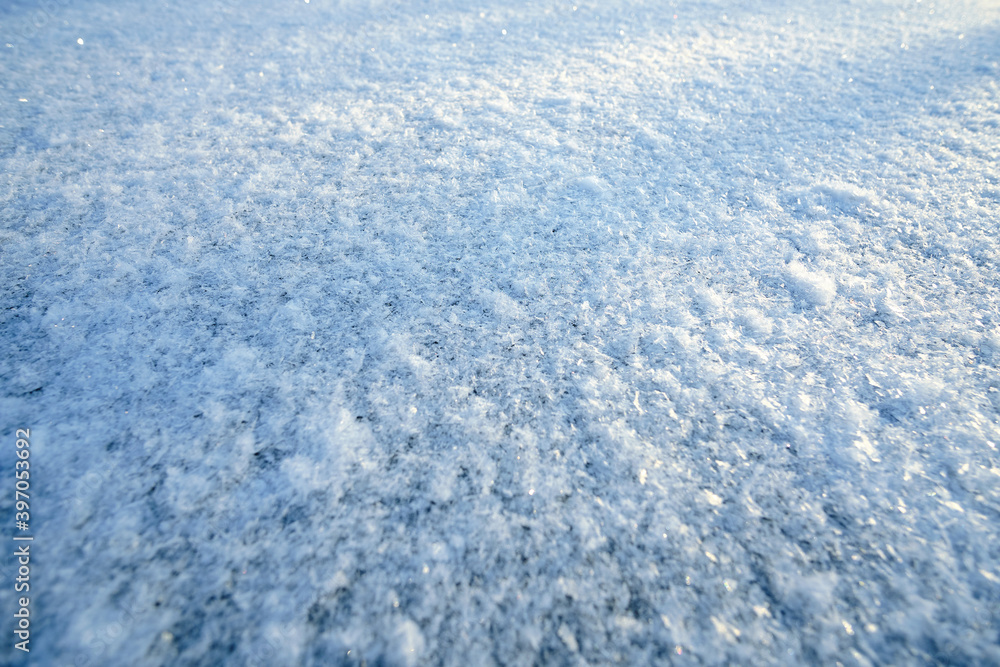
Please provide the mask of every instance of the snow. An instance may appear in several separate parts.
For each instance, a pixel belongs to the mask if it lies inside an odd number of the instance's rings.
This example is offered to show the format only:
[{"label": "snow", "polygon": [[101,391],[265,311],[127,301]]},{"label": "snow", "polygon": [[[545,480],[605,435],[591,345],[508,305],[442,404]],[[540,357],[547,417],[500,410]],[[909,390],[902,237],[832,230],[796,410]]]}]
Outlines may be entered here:
[{"label": "snow", "polygon": [[[338,0],[56,1],[0,6],[0,273],[0,422],[9,446],[0,456],[0,516],[12,517],[13,429],[32,428],[32,660],[38,664],[476,665],[579,664],[1000,664],[1000,234],[1000,6],[988,0],[571,2]],[[13,568],[1,570],[4,610],[13,607]],[[1,662],[26,662],[5,639]],[[12,637],[12,615],[3,612],[0,635]]]}]

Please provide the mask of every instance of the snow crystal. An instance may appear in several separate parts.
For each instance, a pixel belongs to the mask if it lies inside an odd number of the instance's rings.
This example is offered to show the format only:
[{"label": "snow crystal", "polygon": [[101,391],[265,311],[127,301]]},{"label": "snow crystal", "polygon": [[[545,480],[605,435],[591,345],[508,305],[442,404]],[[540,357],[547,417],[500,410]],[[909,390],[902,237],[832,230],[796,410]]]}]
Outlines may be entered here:
[{"label": "snow crystal", "polygon": [[787,279],[795,293],[807,303],[814,306],[830,305],[836,294],[836,284],[832,277],[822,271],[811,271],[798,261],[793,261],[786,267],[787,273]]},{"label": "snow crystal", "polygon": [[[1000,7],[990,0],[849,2],[493,2],[188,0],[3,3],[0,121],[1,422],[11,448],[15,429],[31,427],[31,527],[41,576],[32,581],[32,658],[39,664],[451,665],[456,664],[1000,664],[1000,452],[999,135]],[[12,448],[0,455],[3,483],[11,485]],[[3,608],[0,635],[12,637],[13,616]],[[2,493],[2,516],[14,515],[14,493]]]}]

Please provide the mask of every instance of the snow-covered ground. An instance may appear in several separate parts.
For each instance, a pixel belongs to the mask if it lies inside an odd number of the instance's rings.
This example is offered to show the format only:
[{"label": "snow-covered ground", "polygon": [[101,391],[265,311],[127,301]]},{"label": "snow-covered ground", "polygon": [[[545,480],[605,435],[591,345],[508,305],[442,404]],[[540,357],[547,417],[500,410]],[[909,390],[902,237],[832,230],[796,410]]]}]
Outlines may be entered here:
[{"label": "snow-covered ground", "polygon": [[0,663],[44,665],[443,665],[1000,663],[1000,5],[989,0],[646,1],[207,0],[203,2],[19,1],[0,6],[0,427],[0,521],[13,545],[14,428],[32,428],[32,654],[12,650],[14,558],[3,559]]}]

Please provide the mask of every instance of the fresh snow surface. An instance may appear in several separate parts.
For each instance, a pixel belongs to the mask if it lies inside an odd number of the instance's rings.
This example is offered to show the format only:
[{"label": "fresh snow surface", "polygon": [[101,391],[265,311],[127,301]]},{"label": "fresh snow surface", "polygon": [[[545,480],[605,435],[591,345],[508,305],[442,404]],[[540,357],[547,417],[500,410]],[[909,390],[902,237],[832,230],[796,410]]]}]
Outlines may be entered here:
[{"label": "fresh snow surface", "polygon": [[14,558],[3,558],[0,664],[165,665],[1000,664],[1000,5],[990,0],[648,1],[205,0],[198,2],[7,0],[0,8],[0,426],[0,515],[8,548],[14,531],[14,428],[32,428],[32,654],[13,651]]}]

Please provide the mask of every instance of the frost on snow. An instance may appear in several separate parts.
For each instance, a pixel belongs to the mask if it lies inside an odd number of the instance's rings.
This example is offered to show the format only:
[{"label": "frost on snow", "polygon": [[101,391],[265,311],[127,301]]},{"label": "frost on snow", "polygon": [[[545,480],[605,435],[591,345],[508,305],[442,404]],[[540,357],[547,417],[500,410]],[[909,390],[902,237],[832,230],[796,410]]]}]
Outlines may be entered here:
[{"label": "frost on snow", "polygon": [[[409,2],[364,0],[149,2],[6,3],[0,45],[0,273],[0,420],[11,445],[15,428],[32,428],[32,519],[40,576],[30,592],[37,664],[482,665],[577,664],[1000,664],[1000,305],[997,279],[1000,196],[1000,7],[988,0],[827,2]],[[12,449],[1,455],[4,489],[11,489]],[[0,635],[12,637],[13,616],[1,614]],[[13,516],[13,493],[3,493],[0,509]]]}]

